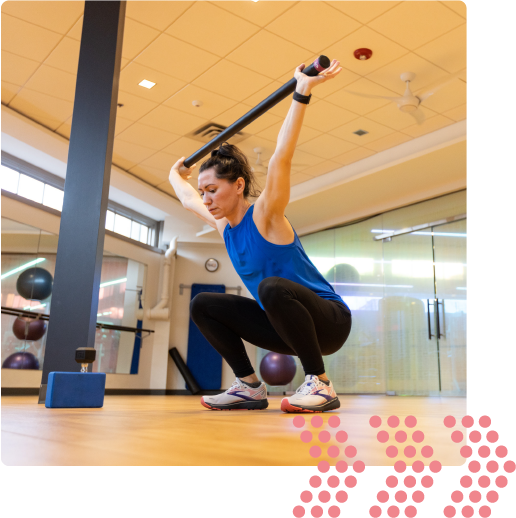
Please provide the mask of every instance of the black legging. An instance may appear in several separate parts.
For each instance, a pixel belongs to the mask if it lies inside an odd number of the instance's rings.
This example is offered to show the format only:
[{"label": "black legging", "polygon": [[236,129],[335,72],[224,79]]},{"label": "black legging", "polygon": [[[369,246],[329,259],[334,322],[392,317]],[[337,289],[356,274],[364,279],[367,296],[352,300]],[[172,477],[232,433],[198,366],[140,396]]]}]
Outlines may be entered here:
[{"label": "black legging", "polygon": [[322,298],[301,284],[279,277],[269,277],[262,280],[257,293],[266,311],[262,310],[257,301],[242,296],[204,292],[197,295],[192,299],[190,307],[192,319],[205,337],[230,365],[237,377],[241,378],[253,374],[254,370],[245,349],[242,339],[264,349],[279,353],[298,356],[306,374],[320,375],[325,372],[322,355],[331,355],[341,348],[350,333],[351,325],[351,313],[343,303]]}]

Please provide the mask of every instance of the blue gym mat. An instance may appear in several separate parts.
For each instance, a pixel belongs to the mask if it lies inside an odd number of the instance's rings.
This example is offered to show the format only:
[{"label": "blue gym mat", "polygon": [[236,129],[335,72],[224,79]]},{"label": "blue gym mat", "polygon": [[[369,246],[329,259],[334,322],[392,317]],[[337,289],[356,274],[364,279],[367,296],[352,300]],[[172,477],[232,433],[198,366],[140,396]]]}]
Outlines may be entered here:
[{"label": "blue gym mat", "polygon": [[[187,359],[187,366],[202,390],[217,390],[221,388],[222,378],[222,357],[210,344],[202,334],[190,317],[189,328]],[[198,294],[202,292],[225,293],[225,285],[192,284],[191,293],[191,300]],[[188,390],[188,385],[184,385]]]}]

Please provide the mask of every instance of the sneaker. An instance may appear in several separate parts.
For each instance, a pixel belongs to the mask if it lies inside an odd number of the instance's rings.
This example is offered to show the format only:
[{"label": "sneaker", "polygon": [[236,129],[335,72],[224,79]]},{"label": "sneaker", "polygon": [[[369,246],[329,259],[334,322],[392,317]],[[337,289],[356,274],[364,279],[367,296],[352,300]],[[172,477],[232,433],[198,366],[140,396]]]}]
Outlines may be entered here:
[{"label": "sneaker", "polygon": [[315,375],[305,375],[305,381],[297,390],[293,396],[283,399],[281,403],[281,410],[288,413],[301,412],[323,412],[340,408],[340,402],[335,392],[331,380],[328,386]]},{"label": "sneaker", "polygon": [[220,394],[213,396],[203,396],[200,403],[205,407],[212,410],[260,410],[268,408],[267,392],[266,385],[262,382],[258,388],[252,388],[237,378],[228,390]]}]

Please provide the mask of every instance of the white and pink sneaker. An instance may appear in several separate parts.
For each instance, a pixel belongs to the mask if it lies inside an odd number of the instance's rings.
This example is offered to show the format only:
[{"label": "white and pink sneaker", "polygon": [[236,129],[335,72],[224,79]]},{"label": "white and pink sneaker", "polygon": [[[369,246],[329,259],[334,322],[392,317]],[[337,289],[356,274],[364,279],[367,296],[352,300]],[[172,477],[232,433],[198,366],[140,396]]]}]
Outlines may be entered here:
[{"label": "white and pink sneaker", "polygon": [[324,412],[340,408],[340,402],[335,392],[331,380],[328,386],[315,375],[306,375],[304,383],[299,387],[294,395],[283,399],[281,403],[281,410],[288,413],[311,412]]},{"label": "white and pink sneaker", "polygon": [[258,388],[253,388],[249,386],[244,382],[237,378],[228,390],[220,394],[213,396],[203,396],[200,403],[205,407],[212,410],[261,410],[268,408],[267,392],[266,385],[262,382]]}]

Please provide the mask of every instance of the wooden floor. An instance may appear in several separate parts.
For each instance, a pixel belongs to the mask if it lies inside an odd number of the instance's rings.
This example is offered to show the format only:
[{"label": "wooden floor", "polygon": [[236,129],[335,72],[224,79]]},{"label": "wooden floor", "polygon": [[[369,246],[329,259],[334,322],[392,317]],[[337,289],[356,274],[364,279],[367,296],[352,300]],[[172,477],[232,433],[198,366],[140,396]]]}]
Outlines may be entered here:
[{"label": "wooden floor", "polygon": [[[280,407],[281,396],[269,397],[269,409],[262,411],[210,411],[201,407],[198,396],[106,396],[103,409],[48,409],[38,404],[35,396],[2,397],[2,461],[8,465],[316,465],[319,460],[326,459],[333,463],[340,458],[346,459],[343,452],[335,461],[326,456],[327,447],[333,444],[341,446],[334,438],[336,430],[346,430],[349,439],[343,446],[354,445],[359,452],[353,460],[362,460],[367,465],[392,465],[396,459],[389,459],[385,453],[386,447],[394,443],[394,429],[387,427],[386,419],[395,414],[402,419],[401,429],[411,432],[403,424],[404,416],[413,415],[419,420],[414,430],[423,430],[426,440],[419,445],[408,440],[405,444],[413,444],[418,447],[429,444],[435,449],[433,459],[440,460],[443,465],[461,465],[463,461],[459,454],[459,446],[450,441],[450,430],[443,426],[444,416],[452,415],[459,419],[466,414],[466,398],[438,398],[371,396],[340,396],[341,407],[338,411],[321,414],[324,424],[319,428],[312,427],[310,420],[315,414],[305,415],[306,423],[303,428],[296,428],[293,423],[295,415],[281,413]],[[379,430],[387,430],[392,435],[388,443],[380,444],[375,437]],[[323,428],[332,432],[332,439],[326,444],[319,442],[317,435]],[[307,451],[314,444],[322,447],[323,455],[318,459],[311,458]],[[314,438],[309,445],[300,441],[300,433],[304,430],[312,431]],[[385,423],[375,430],[369,424],[369,417],[379,415]],[[338,414],[342,424],[336,429],[328,427],[328,418]],[[418,459],[430,463],[418,454],[408,464]]]}]

